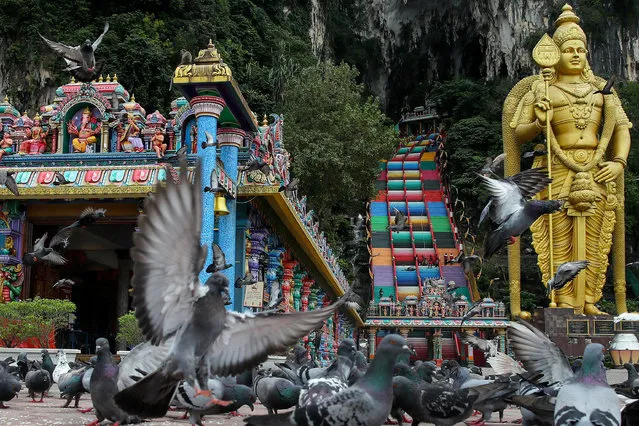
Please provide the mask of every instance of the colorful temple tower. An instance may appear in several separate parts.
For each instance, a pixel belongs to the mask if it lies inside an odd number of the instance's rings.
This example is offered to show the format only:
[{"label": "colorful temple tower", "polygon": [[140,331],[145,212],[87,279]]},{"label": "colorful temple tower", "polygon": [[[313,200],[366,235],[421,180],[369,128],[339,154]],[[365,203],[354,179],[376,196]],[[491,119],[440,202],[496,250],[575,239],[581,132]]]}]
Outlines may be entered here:
[{"label": "colorful temple tower", "polygon": [[[171,110],[165,115],[158,111],[150,113],[118,82],[117,76],[102,77],[91,83],[71,82],[57,89],[53,103],[44,107],[33,117],[18,112],[6,98],[0,105],[2,128],[0,167],[15,172],[19,196],[0,187],[0,286],[3,301],[41,297],[55,298],[70,297],[77,305],[74,341],[87,351],[97,335],[115,336],[118,317],[130,310],[130,249],[138,215],[144,211],[144,200],[158,183],[170,179],[192,179],[196,162],[202,165],[203,218],[201,244],[218,243],[231,267],[224,271],[232,283],[249,273],[252,284],[231,288],[229,309],[257,311],[273,307],[283,297],[280,308],[286,311],[317,309],[345,293],[349,285],[310,211],[306,209],[305,198],[279,189],[289,183],[289,155],[284,146],[283,116],[264,117],[260,125],[243,96],[230,70],[211,41],[190,63],[176,67],[172,82],[184,95],[171,103]],[[22,257],[45,231],[50,235],[71,222],[88,206],[107,208],[107,217],[92,227],[77,232],[64,253],[70,262],[63,266],[37,265],[23,268]],[[319,361],[336,351],[335,337],[351,336],[363,322],[353,309],[338,315],[303,343]],[[186,178],[181,176],[174,152],[186,146],[188,167]],[[68,276],[78,284],[63,295],[51,285]],[[174,220],[189,220],[174,211]],[[203,270],[200,277],[203,282],[209,275]],[[205,187],[218,187],[217,191],[205,191]]]}]

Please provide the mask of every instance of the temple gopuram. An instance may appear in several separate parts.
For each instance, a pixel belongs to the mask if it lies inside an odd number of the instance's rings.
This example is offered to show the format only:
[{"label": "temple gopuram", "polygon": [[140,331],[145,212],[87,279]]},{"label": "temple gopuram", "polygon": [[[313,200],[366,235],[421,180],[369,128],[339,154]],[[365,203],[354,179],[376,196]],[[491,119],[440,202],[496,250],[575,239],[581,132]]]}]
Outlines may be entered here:
[{"label": "temple gopuram", "polygon": [[[14,174],[20,195],[14,195],[5,187],[0,188],[0,268],[2,301],[41,297],[70,299],[78,306],[73,330],[76,347],[88,354],[98,336],[113,338],[117,331],[117,319],[131,309],[130,286],[132,263],[129,253],[138,217],[143,211],[145,199],[160,181],[181,178],[175,152],[185,147],[188,164],[187,179],[192,179],[196,162],[202,163],[203,222],[201,240],[203,244],[218,243],[232,267],[224,271],[232,283],[249,273],[255,283],[230,289],[230,309],[258,311],[278,306],[287,312],[313,310],[331,303],[348,289],[348,283],[303,196],[279,190],[290,182],[290,157],[284,146],[284,117],[273,114],[259,121],[249,108],[230,70],[211,41],[191,63],[177,67],[172,82],[184,95],[171,103],[171,110],[164,114],[159,111],[149,112],[119,83],[116,75],[108,75],[88,84],[72,81],[57,89],[55,99],[33,115],[21,113],[5,98],[0,105],[1,134],[0,167]],[[106,218],[74,235],[64,253],[69,262],[60,266],[37,263],[31,267],[22,266],[22,255],[32,250],[35,240],[73,222],[86,207],[106,208]],[[347,314],[337,314],[302,342],[319,362],[328,361],[336,352],[338,340],[353,336],[354,330],[364,324],[356,311],[351,308]],[[52,288],[62,278],[70,278],[77,284],[68,288]],[[217,149],[200,149],[207,141],[211,136]],[[191,220],[177,211],[172,213],[174,220]],[[218,192],[204,190],[217,182]],[[208,273],[202,272],[200,279],[206,280]]]}]

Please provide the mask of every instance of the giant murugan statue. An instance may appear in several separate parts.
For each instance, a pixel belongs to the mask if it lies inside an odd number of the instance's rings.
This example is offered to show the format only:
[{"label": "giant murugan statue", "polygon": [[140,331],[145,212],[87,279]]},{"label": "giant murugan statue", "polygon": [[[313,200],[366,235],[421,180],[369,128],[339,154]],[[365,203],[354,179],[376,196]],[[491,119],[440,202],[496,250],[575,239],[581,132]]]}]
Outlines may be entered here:
[{"label": "giant murugan statue", "polygon": [[[578,24],[580,20],[566,4],[555,23],[556,29],[552,37],[544,36],[533,52],[533,58],[543,69],[541,73],[521,80],[510,92],[504,104],[502,126],[506,156],[505,171],[507,176],[517,173],[520,167],[520,145],[530,141],[540,134],[547,137],[547,154],[536,157],[533,166],[547,168],[550,157],[549,175],[553,180],[549,188],[537,196],[542,199],[548,199],[549,192],[552,199],[565,200],[564,209],[554,214],[541,217],[531,226],[533,245],[536,250],[544,284],[551,278],[558,266],[567,261],[588,260],[590,265],[573,281],[553,295],[551,306],[573,308],[576,313],[590,315],[602,314],[595,305],[602,297],[602,290],[606,280],[609,252],[613,250],[614,286],[618,313],[626,312],[625,283],[624,193],[623,174],[630,146],[630,123],[615,92],[607,89],[605,80],[593,75],[587,60],[587,42],[585,33]],[[511,284],[511,313],[526,318],[529,314],[520,310],[520,247],[518,242],[509,247],[509,269]]]}]

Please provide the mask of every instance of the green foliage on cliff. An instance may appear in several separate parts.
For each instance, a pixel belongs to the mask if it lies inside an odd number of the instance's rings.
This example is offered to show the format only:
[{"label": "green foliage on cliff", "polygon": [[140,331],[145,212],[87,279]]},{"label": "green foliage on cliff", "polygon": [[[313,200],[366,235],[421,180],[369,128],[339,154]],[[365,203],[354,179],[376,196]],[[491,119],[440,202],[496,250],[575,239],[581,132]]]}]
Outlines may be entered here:
[{"label": "green foliage on cliff", "polygon": [[320,221],[321,226],[331,243],[335,244],[353,238],[347,223],[347,217],[358,213],[365,214],[365,202],[375,195],[373,183],[378,171],[378,162],[389,157],[398,142],[391,123],[381,111],[377,101],[364,95],[364,87],[356,82],[358,71],[346,64],[336,65],[327,63],[305,68],[290,80],[284,92],[283,110],[285,118],[285,143],[293,158],[293,174],[301,179],[301,193],[308,195],[308,202]]}]

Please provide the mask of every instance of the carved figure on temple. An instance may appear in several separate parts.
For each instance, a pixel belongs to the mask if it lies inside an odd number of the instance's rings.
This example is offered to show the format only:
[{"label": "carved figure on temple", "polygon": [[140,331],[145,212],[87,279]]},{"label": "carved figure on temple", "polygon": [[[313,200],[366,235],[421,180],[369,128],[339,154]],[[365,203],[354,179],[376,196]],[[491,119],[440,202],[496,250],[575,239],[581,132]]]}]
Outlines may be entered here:
[{"label": "carved figure on temple", "polygon": [[28,139],[23,141],[20,145],[19,153],[22,154],[31,154],[29,155],[42,154],[46,149],[46,142],[45,138],[48,132],[41,127],[41,120],[39,115],[36,115],[34,119],[34,125],[30,128],[25,128]]},{"label": "carved figure on temple", "polygon": [[0,161],[4,155],[8,155],[13,154],[13,141],[7,127],[5,129],[2,140],[0,140]]},{"label": "carved figure on temple", "polygon": [[140,137],[140,127],[136,124],[135,119],[133,114],[128,114],[127,122],[125,124],[121,124],[119,128],[119,142],[123,151],[128,152],[144,152],[144,146],[141,138]]},{"label": "carved figure on temple", "polygon": [[162,133],[162,129],[158,127],[155,131],[155,133],[152,138],[151,141],[153,149],[156,152],[157,158],[163,158],[165,154],[167,148],[167,144],[163,142],[165,138]]},{"label": "carved figure on temple", "polygon": [[[623,172],[626,165],[630,146],[630,123],[618,97],[605,80],[594,75],[588,63],[586,35],[578,24],[580,20],[566,4],[555,23],[556,29],[551,40],[546,34],[538,46],[547,43],[534,58],[540,66],[546,67],[541,74],[525,78],[512,89],[504,104],[504,147],[506,154],[505,174],[512,175],[519,171],[520,157],[520,145],[548,132],[550,151],[546,156],[537,156],[533,166],[547,168],[550,156],[551,199],[567,201],[562,211],[538,219],[531,227],[533,241],[544,284],[553,276],[558,266],[567,261],[586,260],[590,262],[584,273],[568,285],[555,293],[555,300],[559,307],[573,308],[576,313],[603,314],[595,305],[602,297],[611,246],[615,239],[615,288],[618,312],[626,312],[625,292],[624,237],[623,209],[624,199]],[[519,243],[510,248],[511,300],[511,312],[516,315],[520,313],[519,290]],[[554,66],[544,65],[544,59],[554,48],[557,60]],[[539,195],[539,199],[549,199],[547,189]]]},{"label": "carved figure on temple", "polygon": [[0,295],[1,299],[0,301],[5,303],[19,300],[24,279],[23,269],[21,264],[16,265],[5,265],[0,268]]},{"label": "carved figure on temple", "polygon": [[72,140],[72,145],[75,153],[86,153],[88,147],[91,152],[93,150],[92,146],[97,142],[97,138],[95,135],[99,134],[102,125],[92,113],[90,107],[86,107],[82,112],[80,117],[74,116],[72,120],[69,121],[67,127],[69,134],[78,136]]},{"label": "carved figure on temple", "polygon": [[190,142],[191,150],[193,154],[197,153],[197,136],[198,128],[197,126],[194,122],[191,126],[190,131]]}]

